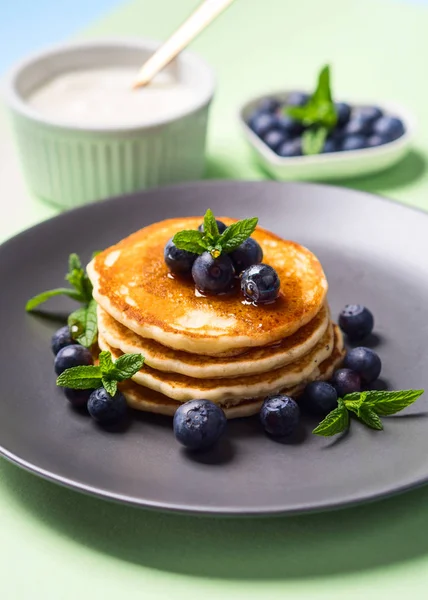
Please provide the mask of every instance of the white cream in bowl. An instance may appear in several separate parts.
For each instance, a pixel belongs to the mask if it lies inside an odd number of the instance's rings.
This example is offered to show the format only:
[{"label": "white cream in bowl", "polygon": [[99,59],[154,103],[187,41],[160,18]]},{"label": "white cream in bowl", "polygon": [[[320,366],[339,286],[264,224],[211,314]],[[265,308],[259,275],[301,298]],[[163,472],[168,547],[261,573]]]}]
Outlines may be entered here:
[{"label": "white cream in bowl", "polygon": [[102,127],[130,125],[136,122],[149,123],[154,120],[170,118],[186,109],[194,98],[195,90],[191,85],[178,79],[175,75],[167,72],[160,73],[150,84],[142,88],[134,89],[132,85],[136,72],[135,68],[123,66],[80,70],[62,73],[47,82],[30,94],[27,101],[30,106],[44,116],[58,120],[71,125],[85,125]]},{"label": "white cream in bowl", "polygon": [[11,71],[5,81],[5,96],[9,109],[26,180],[35,194],[64,208],[70,208],[100,199],[162,185],[200,179],[205,170],[205,146],[209,109],[215,87],[214,73],[205,62],[191,52],[184,51],[173,61],[146,88],[134,89],[133,83],[140,67],[153,53],[160,44],[149,40],[124,38],[120,39],[103,39],[62,45],[29,57]]}]

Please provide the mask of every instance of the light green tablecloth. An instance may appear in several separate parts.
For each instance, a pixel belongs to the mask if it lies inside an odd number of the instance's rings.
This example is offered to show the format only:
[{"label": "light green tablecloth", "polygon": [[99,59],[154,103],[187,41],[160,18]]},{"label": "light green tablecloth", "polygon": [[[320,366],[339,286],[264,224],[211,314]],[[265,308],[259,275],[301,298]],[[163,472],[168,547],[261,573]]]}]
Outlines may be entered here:
[{"label": "light green tablecloth", "polygon": [[[428,487],[394,499],[355,509],[305,517],[262,520],[202,519],[147,512],[99,501],[50,484],[0,460],[0,598],[6,600],[49,600],[138,598],[175,599],[203,598],[272,599],[276,598],[344,600],[398,598],[404,595],[413,600],[428,597]],[[271,88],[307,86],[322,63],[333,63],[336,94],[348,98],[394,99],[414,111],[420,122],[414,152],[400,165],[386,173],[346,184],[377,192],[416,206],[428,208],[428,177],[425,165],[428,155],[428,128],[425,105],[428,14],[427,9],[378,0],[239,0],[193,45],[215,68],[220,82],[211,120],[208,175],[212,177],[261,179],[239,134],[235,118],[237,108],[249,95]],[[89,35],[135,34],[163,39],[197,2],[193,0],[139,0],[119,9],[85,33]],[[25,190],[2,123],[0,141],[0,237],[5,238],[20,229],[55,213],[55,209],[36,202]],[[7,282],[2,282],[2,293],[7,293]]]}]

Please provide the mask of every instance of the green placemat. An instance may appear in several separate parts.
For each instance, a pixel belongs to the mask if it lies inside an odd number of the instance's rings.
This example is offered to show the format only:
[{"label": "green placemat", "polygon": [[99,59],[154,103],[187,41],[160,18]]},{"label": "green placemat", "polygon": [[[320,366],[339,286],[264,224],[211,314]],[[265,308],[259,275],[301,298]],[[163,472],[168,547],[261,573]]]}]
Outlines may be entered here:
[{"label": "green placemat", "polygon": [[[5,600],[99,598],[155,599],[273,598],[348,600],[380,598],[425,598],[428,581],[428,488],[368,506],[321,515],[267,520],[203,519],[146,512],[85,497],[39,479],[0,460],[0,597]],[[425,66],[428,13],[426,9],[378,0],[299,0],[239,0],[193,45],[215,68],[220,82],[210,124],[208,176],[226,178],[263,178],[240,135],[234,115],[240,103],[253,94],[272,88],[307,86],[322,63],[333,63],[336,94],[349,98],[393,99],[407,106],[419,119],[419,133],[413,154],[389,172],[346,184],[377,192],[416,206],[428,207],[428,180],[425,167],[428,150],[428,126],[425,118]],[[163,39],[198,2],[194,0],[146,0],[124,6],[87,31],[85,35],[142,35]],[[0,234],[2,238],[56,211],[35,201],[16,180],[19,173],[8,143],[0,141],[0,190],[5,218],[0,219]]]}]

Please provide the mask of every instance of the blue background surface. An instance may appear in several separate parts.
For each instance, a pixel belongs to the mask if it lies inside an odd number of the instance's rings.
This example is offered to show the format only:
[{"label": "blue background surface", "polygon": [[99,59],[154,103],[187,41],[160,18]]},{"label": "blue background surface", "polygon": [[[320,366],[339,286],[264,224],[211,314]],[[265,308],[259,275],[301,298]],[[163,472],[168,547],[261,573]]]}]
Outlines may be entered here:
[{"label": "blue background surface", "polygon": [[0,0],[0,73],[4,72],[13,63],[27,54],[52,44],[60,42],[88,24],[104,15],[109,11],[121,3],[117,0],[55,0]]}]

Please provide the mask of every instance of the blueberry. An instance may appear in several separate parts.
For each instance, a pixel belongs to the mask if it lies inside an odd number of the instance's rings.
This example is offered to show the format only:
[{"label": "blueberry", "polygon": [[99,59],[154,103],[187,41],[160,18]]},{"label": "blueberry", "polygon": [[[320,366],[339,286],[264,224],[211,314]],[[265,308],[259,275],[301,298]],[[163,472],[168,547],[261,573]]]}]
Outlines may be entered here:
[{"label": "blueberry", "polygon": [[335,388],[327,382],[321,381],[315,381],[310,383],[306,386],[302,400],[302,403],[305,409],[309,412],[316,415],[324,416],[337,407],[337,393]]},{"label": "blueberry", "polygon": [[343,140],[340,146],[340,150],[345,151],[350,151],[355,150],[362,149],[367,147],[367,141],[365,137],[361,135],[347,135]]},{"label": "blueberry", "polygon": [[285,395],[274,395],[265,399],[260,412],[260,419],[263,427],[267,433],[275,437],[279,437],[290,436],[296,429],[300,420],[300,410],[298,405],[292,398]]},{"label": "blueberry", "polygon": [[339,316],[339,326],[348,336],[352,340],[361,340],[368,336],[372,332],[374,325],[374,319],[372,313],[364,306],[356,304],[348,305],[342,310]]},{"label": "blueberry", "polygon": [[345,357],[344,366],[358,373],[364,383],[370,383],[376,380],[380,375],[382,364],[380,359],[376,352],[371,349],[364,347],[357,347],[349,351]]},{"label": "blueberry", "polygon": [[263,258],[263,252],[261,247],[255,239],[250,237],[245,240],[238,248],[229,254],[235,268],[236,273],[238,274],[252,265],[261,262]]},{"label": "blueberry", "polygon": [[192,269],[192,276],[196,286],[201,292],[206,292],[219,293],[227,291],[231,286],[235,272],[232,261],[228,255],[221,254],[218,258],[213,258],[209,252],[205,252],[195,259]]},{"label": "blueberry", "polygon": [[361,391],[361,379],[359,374],[352,370],[348,368],[343,368],[336,371],[333,376],[332,381],[333,386],[334,386],[339,397],[343,397],[348,394]]},{"label": "blueberry", "polygon": [[179,249],[173,242],[171,238],[167,243],[164,249],[164,260],[169,269],[173,274],[182,276],[190,274],[194,262],[197,256],[198,255],[181,249]]},{"label": "blueberry", "polygon": [[63,388],[65,396],[69,401],[72,405],[78,408],[86,407],[89,399],[93,391],[92,389],[86,390],[67,388]]},{"label": "blueberry", "polygon": [[269,130],[263,138],[264,142],[273,150],[276,151],[279,146],[283,144],[286,138],[283,132],[278,129]]},{"label": "blueberry", "polygon": [[174,416],[173,423],[174,434],[178,442],[190,449],[194,450],[211,447],[221,436],[226,428],[226,417],[224,412],[219,406],[208,400],[201,399],[189,401],[179,406]]},{"label": "blueberry", "polygon": [[263,98],[259,103],[257,108],[259,112],[263,112],[272,113],[276,112],[280,106],[280,102],[277,100],[273,98]]},{"label": "blueberry", "polygon": [[286,142],[280,146],[277,150],[277,154],[282,157],[296,157],[302,155],[302,147],[300,138],[296,138]]},{"label": "blueberry", "polygon": [[340,102],[335,103],[335,107],[337,115],[337,126],[341,127],[347,124],[350,119],[351,112],[351,108],[348,103]]},{"label": "blueberry", "polygon": [[[227,226],[226,224],[221,221],[216,219],[216,221],[219,233],[221,234],[222,233],[226,230]],[[198,228],[199,231],[203,233],[204,231],[204,224],[202,223]]]},{"label": "blueberry", "polygon": [[322,153],[330,153],[335,152],[338,150],[338,146],[337,141],[331,138],[329,138],[325,141]]},{"label": "blueberry", "polygon": [[279,293],[280,287],[280,280],[276,271],[270,266],[263,263],[252,265],[243,272],[241,278],[241,289],[246,299],[258,303],[263,303],[272,301],[276,299]]},{"label": "blueberry", "polygon": [[103,387],[91,392],[87,405],[88,411],[93,419],[101,424],[115,424],[123,420],[127,413],[127,404],[125,398],[121,392],[117,391],[113,398]]},{"label": "blueberry", "polygon": [[301,106],[305,105],[308,101],[309,99],[309,95],[305,93],[296,91],[289,93],[286,99],[286,105],[291,106]]},{"label": "blueberry", "polygon": [[367,135],[371,133],[371,123],[369,119],[361,117],[352,117],[348,122],[342,129],[343,137],[354,135],[363,136]]},{"label": "blueberry", "polygon": [[401,120],[397,118],[393,117],[384,116],[375,121],[373,125],[373,133],[381,136],[385,138],[389,141],[392,141],[400,137],[404,134],[404,126]]},{"label": "blueberry", "polygon": [[299,134],[302,132],[303,128],[302,124],[286,114],[278,114],[277,117],[276,127],[286,134],[286,137],[291,137]]},{"label": "blueberry", "polygon": [[51,340],[51,346],[52,350],[55,355],[63,348],[67,346],[73,344],[77,343],[72,339],[69,327],[67,326],[63,326],[54,333]]},{"label": "blueberry", "polygon": [[376,134],[372,134],[374,135],[369,136],[366,141],[367,147],[374,147],[379,146],[385,144],[389,142],[389,140],[383,136]]},{"label": "blueberry", "polygon": [[251,119],[249,124],[251,128],[257,135],[261,137],[265,135],[268,131],[276,126],[276,118],[274,115],[267,113],[260,113],[255,116]]},{"label": "blueberry", "polygon": [[78,344],[72,344],[61,349],[55,357],[54,366],[55,372],[59,375],[68,368],[79,366],[92,365],[93,363],[93,358],[91,352],[86,348]]},{"label": "blueberry", "polygon": [[370,124],[373,124],[375,120],[376,120],[383,116],[383,113],[381,109],[375,106],[365,106],[363,107],[359,107],[354,110],[353,114],[356,118],[360,117],[370,122]]}]

